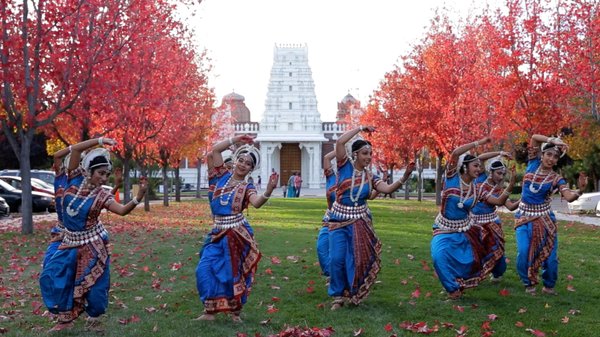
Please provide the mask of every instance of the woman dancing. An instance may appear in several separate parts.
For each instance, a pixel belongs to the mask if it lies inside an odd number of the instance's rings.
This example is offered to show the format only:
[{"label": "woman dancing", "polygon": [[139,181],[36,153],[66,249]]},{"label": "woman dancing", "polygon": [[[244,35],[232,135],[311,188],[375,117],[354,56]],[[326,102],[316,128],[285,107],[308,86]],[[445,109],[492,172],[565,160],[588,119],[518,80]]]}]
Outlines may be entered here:
[{"label": "woman dancing", "polygon": [[[478,226],[474,226],[470,214],[479,197],[475,182],[482,169],[479,158],[467,153],[476,147],[491,142],[490,138],[486,137],[478,141],[460,146],[453,151],[446,167],[443,185],[441,206],[433,227],[433,237],[431,243],[431,254],[435,270],[444,288],[452,300],[460,297],[464,289],[477,286],[482,276],[482,266],[486,264],[486,259],[485,248],[481,241],[481,231]],[[505,190],[497,201],[495,197],[489,201],[504,203],[510,191]],[[493,155],[481,155],[488,158]],[[492,269],[494,264],[490,263]]]},{"label": "woman dancing", "polygon": [[328,294],[334,298],[331,310],[339,309],[347,299],[357,305],[368,296],[370,287],[374,284],[380,268],[380,260],[381,244],[373,229],[371,214],[366,202],[370,195],[373,188],[382,193],[390,193],[398,189],[407,180],[414,169],[414,163],[409,164],[405,171],[403,178],[391,184],[387,184],[370,172],[369,167],[372,153],[371,144],[363,139],[359,139],[352,142],[350,151],[346,151],[346,144],[361,131],[372,132],[376,129],[371,126],[361,127],[346,132],[336,142],[336,156],[338,171],[338,182],[336,188],[336,199],[329,212],[329,249],[330,261],[329,267],[330,281]]},{"label": "woman dancing", "polygon": [[506,164],[502,161],[502,157],[510,159],[510,154],[502,151],[488,153],[479,156],[479,161],[486,161],[486,170],[475,180],[478,199],[478,201],[471,211],[471,218],[474,226],[479,226],[481,233],[481,241],[484,248],[483,255],[480,259],[483,263],[479,277],[480,282],[492,272],[491,282],[499,282],[506,269],[505,250],[505,241],[501,221],[496,211],[498,206],[506,205],[510,191],[512,191],[515,181],[515,174],[514,165],[511,169],[511,174],[508,186],[503,191],[503,183],[508,170]]},{"label": "woman dancing", "polygon": [[64,237],[56,252],[52,255],[40,276],[40,285],[43,299],[50,312],[58,315],[58,323],[50,331],[57,331],[72,328],[74,320],[84,311],[88,314],[86,329],[94,331],[104,331],[99,317],[105,313],[108,303],[110,255],[108,249],[108,233],[99,220],[100,212],[105,209],[120,215],[125,215],[132,211],[145,195],[146,189],[145,180],[141,179],[138,196],[126,205],[116,203],[112,194],[102,188],[110,176],[112,167],[108,151],[102,147],[89,151],[81,161],[82,150],[90,147],[90,143],[114,145],[116,141],[106,138],[98,138],[72,146],[68,167],[68,178],[62,201],[63,211]]},{"label": "woman dancing", "polygon": [[553,170],[567,149],[567,145],[558,138],[545,136],[536,134],[532,136],[528,149],[529,158],[522,185],[523,187],[521,200],[519,204],[515,222],[517,249],[517,269],[519,276],[525,287],[527,293],[535,295],[538,282],[538,269],[542,268],[543,287],[542,292],[546,294],[556,294],[554,289],[558,275],[558,261],[557,256],[558,238],[556,218],[551,208],[551,196],[558,191],[564,199],[570,202],[579,198],[581,190],[587,186],[587,178],[584,174],[580,174],[578,181],[579,190],[569,190],[566,180]]},{"label": "woman dancing", "polygon": [[196,269],[197,287],[200,298],[204,306],[204,313],[197,320],[214,321],[216,312],[231,313],[233,322],[241,322],[240,313],[250,292],[257,266],[261,256],[254,238],[253,230],[242,212],[250,204],[259,209],[269,199],[278,179],[277,175],[271,175],[264,194],[258,195],[254,186],[246,181],[246,176],[259,166],[260,152],[252,145],[239,146],[234,155],[234,166],[231,172],[224,168],[222,154],[229,146],[239,142],[250,144],[254,142],[250,136],[242,135],[219,142],[213,147],[212,156],[215,177],[209,177],[210,181],[215,183],[214,192],[210,201],[210,205],[215,225],[201,250],[201,257]]}]

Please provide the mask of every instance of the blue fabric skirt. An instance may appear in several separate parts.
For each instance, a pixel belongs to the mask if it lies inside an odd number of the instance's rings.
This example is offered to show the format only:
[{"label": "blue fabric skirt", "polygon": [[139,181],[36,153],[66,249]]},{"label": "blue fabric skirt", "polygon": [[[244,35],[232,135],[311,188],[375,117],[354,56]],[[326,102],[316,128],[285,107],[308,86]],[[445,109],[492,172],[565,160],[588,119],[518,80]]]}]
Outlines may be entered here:
[{"label": "blue fabric skirt", "polygon": [[434,267],[437,274],[445,290],[449,293],[462,289],[457,279],[466,279],[472,276],[472,268],[474,261],[474,256],[470,241],[464,233],[445,233],[436,235],[432,238],[431,245],[431,254]]},{"label": "blue fabric skirt", "polygon": [[320,230],[318,235],[317,242],[317,254],[320,266],[322,272],[324,276],[329,276],[329,228],[324,225]]}]

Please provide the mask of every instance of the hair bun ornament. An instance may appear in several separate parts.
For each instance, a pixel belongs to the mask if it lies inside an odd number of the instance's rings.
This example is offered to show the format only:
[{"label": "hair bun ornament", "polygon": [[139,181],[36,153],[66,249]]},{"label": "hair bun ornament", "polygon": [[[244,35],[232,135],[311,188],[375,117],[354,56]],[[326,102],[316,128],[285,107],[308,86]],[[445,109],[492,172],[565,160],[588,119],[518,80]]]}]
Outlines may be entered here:
[{"label": "hair bun ornament", "polygon": [[468,151],[459,156],[458,160],[457,165],[458,168],[462,167],[462,165],[472,161],[478,157],[476,157],[468,159],[466,159],[467,156],[471,156],[473,157],[470,152],[471,151]]},{"label": "hair bun ornament", "polygon": [[255,170],[259,168],[260,167],[261,157],[260,151],[253,145],[249,144],[244,144],[236,149],[233,155],[233,158],[234,162],[237,162],[240,156],[248,154],[252,159],[254,162],[254,166],[253,170]]},{"label": "hair bun ornament", "polygon": [[347,142],[346,141],[345,147],[348,158],[352,159],[353,153],[352,148],[353,144],[357,141],[367,141],[359,134],[357,134]]},{"label": "hair bun ornament", "polygon": [[112,170],[112,164],[110,158],[110,152],[104,148],[96,148],[89,151],[84,157],[82,161],[82,165],[84,170],[88,172],[92,169],[99,166],[108,166],[108,170]]},{"label": "hair bun ornament", "polygon": [[[561,158],[566,154],[566,151],[563,151],[563,149],[555,144],[548,142],[546,142],[541,144],[541,149],[542,153],[543,153],[550,150],[556,150]],[[556,138],[554,139],[560,140],[560,138]]]},{"label": "hair bun ornament", "polygon": [[[504,169],[508,168],[502,156],[497,156],[487,160],[485,168],[487,172],[491,172],[493,170]],[[498,163],[500,164],[495,164]]]}]

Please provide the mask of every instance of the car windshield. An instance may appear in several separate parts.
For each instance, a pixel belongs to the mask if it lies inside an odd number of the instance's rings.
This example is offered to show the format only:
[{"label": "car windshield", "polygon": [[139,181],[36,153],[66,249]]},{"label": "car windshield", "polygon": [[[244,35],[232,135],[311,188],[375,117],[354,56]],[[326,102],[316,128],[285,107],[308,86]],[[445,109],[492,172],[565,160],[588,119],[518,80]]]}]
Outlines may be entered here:
[{"label": "car windshield", "polygon": [[8,191],[20,191],[18,190],[9,184],[4,181],[0,179],[0,186],[4,189]]}]

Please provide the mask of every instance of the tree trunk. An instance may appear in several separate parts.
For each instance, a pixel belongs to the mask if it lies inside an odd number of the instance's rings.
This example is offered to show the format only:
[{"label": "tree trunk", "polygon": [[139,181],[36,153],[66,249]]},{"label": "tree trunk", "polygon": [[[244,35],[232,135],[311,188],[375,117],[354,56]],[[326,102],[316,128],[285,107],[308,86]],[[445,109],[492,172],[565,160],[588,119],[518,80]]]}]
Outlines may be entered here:
[{"label": "tree trunk", "polygon": [[162,169],[163,189],[163,205],[167,207],[169,206],[169,193],[168,174],[167,169],[168,169],[167,165],[163,165]]},{"label": "tree trunk", "polygon": [[201,198],[200,190],[201,188],[201,168],[202,162],[199,157],[197,160],[197,172],[196,191],[196,198]]},{"label": "tree trunk", "polygon": [[131,192],[130,170],[131,170],[130,166],[130,162],[128,158],[124,156],[123,161],[123,182],[124,204],[126,204],[131,200],[130,196]]},{"label": "tree trunk", "polygon": [[33,234],[32,201],[31,171],[30,158],[30,150],[32,139],[27,131],[21,139],[20,164],[20,171],[22,183],[21,187],[22,191],[21,206],[22,225],[21,230],[21,234]]},{"label": "tree trunk", "polygon": [[418,201],[420,202],[422,201],[423,193],[422,195],[423,179],[422,175],[423,173],[423,169],[422,160],[419,160],[418,167],[417,187],[418,193],[417,192]]},{"label": "tree trunk", "polygon": [[[149,201],[150,201],[149,195],[150,193],[148,192],[151,187],[149,180],[150,181],[148,178],[148,190],[144,198],[144,208],[145,212],[150,212],[150,205]],[[141,168],[141,176],[148,177],[149,177],[148,173],[148,169],[147,166],[143,165]]]},{"label": "tree trunk", "polygon": [[443,155],[438,155],[436,162],[436,189],[435,187],[436,195],[436,205],[441,205],[441,200],[442,182],[442,178],[444,171],[444,167],[443,169],[441,162],[442,164]]},{"label": "tree trunk", "polygon": [[177,202],[181,202],[181,189],[180,174],[180,170],[178,165],[175,169],[174,174],[175,172],[175,201]]}]

